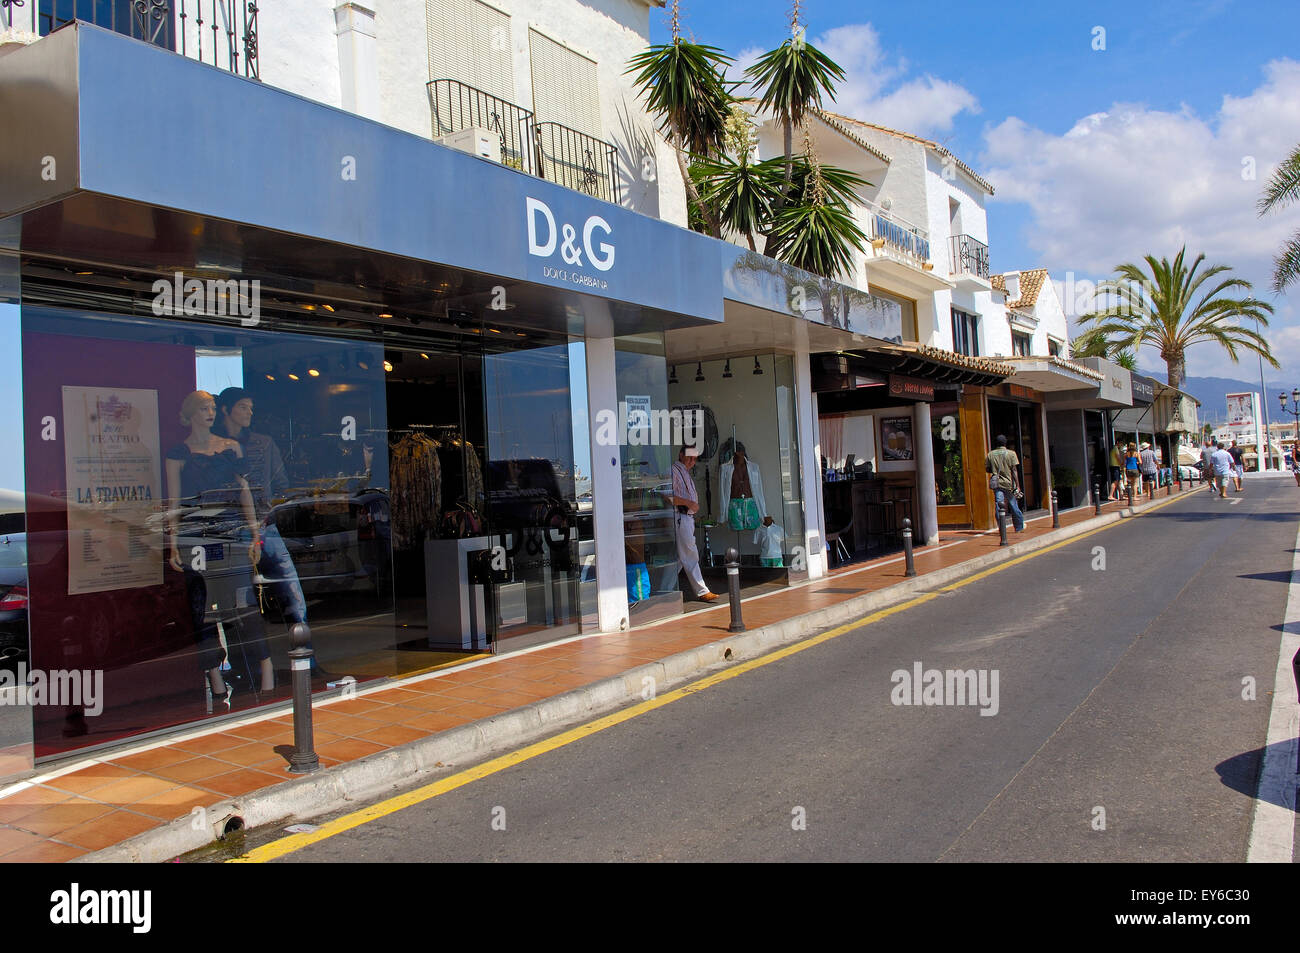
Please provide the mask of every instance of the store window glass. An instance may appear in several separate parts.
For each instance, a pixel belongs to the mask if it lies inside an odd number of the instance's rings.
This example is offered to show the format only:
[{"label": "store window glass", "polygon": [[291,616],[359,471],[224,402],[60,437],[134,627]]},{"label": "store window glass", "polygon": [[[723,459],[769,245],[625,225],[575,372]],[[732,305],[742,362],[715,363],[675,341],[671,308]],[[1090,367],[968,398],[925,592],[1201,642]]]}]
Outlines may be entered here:
[{"label": "store window glass", "polygon": [[[648,333],[615,338],[616,383],[619,408],[615,413],[627,415],[626,436],[619,441],[623,492],[624,548],[630,619],[634,625],[667,611],[677,611],[680,607],[678,583],[679,560],[675,536],[676,513],[668,498],[672,495],[672,465],[680,448],[675,444],[668,412],[673,401],[662,333]],[[669,419],[668,433],[651,424]]]},{"label": "store window glass", "polygon": [[930,407],[935,474],[938,506],[965,504],[959,408],[957,402],[937,402]]},{"label": "store window glass", "polygon": [[[797,555],[804,552],[805,542],[804,501],[803,497],[798,436],[797,400],[794,379],[794,360],[791,356],[777,354],[773,359],[782,498],[783,553]],[[784,561],[794,574],[806,571],[806,560],[792,558]]]},{"label": "store window glass", "polygon": [[101,671],[102,695],[89,704],[32,708],[39,755],[282,700],[288,695],[288,626],[308,622],[320,664],[362,679],[393,672],[391,521],[383,353],[371,344],[26,306],[23,313],[22,343],[32,668]]}]

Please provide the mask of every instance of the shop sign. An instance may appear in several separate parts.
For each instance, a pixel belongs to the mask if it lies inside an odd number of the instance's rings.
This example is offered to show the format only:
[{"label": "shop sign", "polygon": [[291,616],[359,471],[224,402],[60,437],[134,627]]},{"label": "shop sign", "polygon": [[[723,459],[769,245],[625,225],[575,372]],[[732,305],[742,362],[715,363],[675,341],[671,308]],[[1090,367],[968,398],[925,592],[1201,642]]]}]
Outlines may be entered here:
[{"label": "shop sign", "polygon": [[882,417],[880,427],[880,442],[884,460],[894,462],[913,460],[913,434],[911,417]]},{"label": "shop sign", "polygon": [[526,195],[528,254],[545,259],[553,259],[557,253],[567,268],[545,266],[544,276],[551,279],[570,282],[575,285],[603,290],[609,288],[606,280],[587,271],[592,268],[601,273],[609,271],[614,265],[616,250],[614,243],[602,240],[611,236],[612,230],[607,221],[599,215],[588,216],[582,226],[580,242],[577,228],[574,224],[562,223],[558,225],[553,211],[545,201]]},{"label": "shop sign", "polygon": [[68,539],[76,543],[68,547],[68,595],[160,585],[162,581],[162,562],[157,547],[149,544],[152,533],[148,521],[162,503],[157,390],[73,386],[62,387]]},{"label": "shop sign", "polygon": [[1134,401],[1139,401],[1150,404],[1154,402],[1155,392],[1155,380],[1148,377],[1132,374],[1132,397]]},{"label": "shop sign", "polygon": [[901,375],[889,374],[889,392],[891,396],[900,397],[915,400],[934,401],[934,383],[927,380]]}]

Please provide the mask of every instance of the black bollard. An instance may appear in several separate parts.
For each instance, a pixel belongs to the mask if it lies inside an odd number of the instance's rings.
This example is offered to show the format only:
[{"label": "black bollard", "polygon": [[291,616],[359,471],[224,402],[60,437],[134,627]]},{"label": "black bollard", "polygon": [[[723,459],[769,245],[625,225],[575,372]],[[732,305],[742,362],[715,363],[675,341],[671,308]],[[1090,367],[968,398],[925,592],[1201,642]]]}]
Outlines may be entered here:
[{"label": "black bollard", "polygon": [[1008,545],[1006,524],[1006,506],[1002,499],[998,499],[996,506],[996,519],[1000,537],[1000,546],[1004,546]]},{"label": "black bollard", "polygon": [[1095,515],[1101,515],[1102,511],[1102,505],[1101,488],[1100,484],[1094,483],[1093,487],[1094,511]]},{"label": "black bollard", "polygon": [[725,563],[728,580],[728,588],[731,616],[731,620],[728,631],[733,632],[741,632],[746,630],[742,618],[739,574],[740,558],[738,551],[735,547],[729,547],[725,554]]},{"label": "black bollard", "polygon": [[910,518],[904,518],[902,531],[905,559],[905,576],[911,577],[917,575],[914,564],[913,547],[913,535]]},{"label": "black bollard", "polygon": [[314,657],[314,652],[310,645],[310,630],[306,623],[295,623],[290,630],[291,649],[288,654],[291,662],[293,693],[294,746],[288,769],[290,773],[307,773],[320,769],[319,758],[314,750],[311,697],[311,663]]},{"label": "black bollard", "polygon": [[1134,507],[1134,490],[1132,482],[1128,482],[1126,490],[1128,499],[1128,503],[1130,510]]},{"label": "black bollard", "polygon": [[1057,490],[1053,489],[1051,493],[1052,528],[1060,528],[1059,505]]}]

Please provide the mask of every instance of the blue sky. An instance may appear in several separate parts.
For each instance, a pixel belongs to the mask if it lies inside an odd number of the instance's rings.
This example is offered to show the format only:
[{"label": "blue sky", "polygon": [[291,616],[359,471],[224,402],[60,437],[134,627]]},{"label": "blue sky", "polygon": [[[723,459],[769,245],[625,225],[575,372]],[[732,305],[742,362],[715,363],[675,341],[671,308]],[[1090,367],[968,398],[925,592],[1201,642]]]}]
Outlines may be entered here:
[{"label": "blue sky", "polygon": [[[992,181],[997,191],[988,206],[991,257],[995,271],[1044,266],[1061,282],[1071,270],[1078,277],[1103,278],[1115,264],[1149,253],[1172,257],[1183,242],[1215,262],[1230,264],[1278,309],[1270,340],[1286,369],[1268,375],[1300,385],[1300,288],[1277,300],[1267,290],[1271,256],[1286,235],[1300,228],[1300,207],[1260,221],[1253,207],[1273,165],[1300,140],[1300,2],[1227,0],[1020,4],[930,2],[923,5],[805,0],[801,8],[810,39],[835,57],[849,74],[833,109],[939,140]],[[788,35],[789,0],[749,0],[743,3],[684,0],[683,33],[746,61]],[[1190,373],[1251,378],[1252,358],[1235,367],[1207,344],[1189,351]],[[652,40],[669,38],[667,10],[651,12]],[[1164,368],[1154,351],[1140,356],[1145,367]]]}]

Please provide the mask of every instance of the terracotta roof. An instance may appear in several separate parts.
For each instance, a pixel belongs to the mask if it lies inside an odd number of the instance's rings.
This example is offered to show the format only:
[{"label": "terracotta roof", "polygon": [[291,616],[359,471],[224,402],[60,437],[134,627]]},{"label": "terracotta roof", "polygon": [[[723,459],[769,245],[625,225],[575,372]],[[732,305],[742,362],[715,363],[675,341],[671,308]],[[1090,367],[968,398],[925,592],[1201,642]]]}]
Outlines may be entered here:
[{"label": "terracotta roof", "polygon": [[971,357],[942,349],[920,344],[906,343],[879,347],[875,350],[898,353],[914,353],[929,359],[956,367],[1004,376],[1010,376],[1014,371],[1014,367],[1004,361],[981,357]]},{"label": "terracotta roof", "polygon": [[[869,143],[853,132],[841,118],[821,110],[814,109],[810,111],[825,125],[864,150],[888,164],[892,162],[891,157]],[[736,101],[746,106],[756,109],[761,105],[759,100],[752,98],[743,98]]]},{"label": "terracotta roof", "polygon": [[1062,358],[1054,356],[1045,357],[1031,355],[1027,356],[1008,357],[1003,359],[1012,362],[1041,362],[1045,361],[1050,365],[1057,367],[1075,374],[1099,381],[1105,379],[1105,374],[1084,365]]},{"label": "terracotta roof", "polygon": [[994,188],[990,183],[944,146],[935,141],[880,125],[833,113],[826,112],[824,115],[848,124],[869,128],[905,140],[915,142],[933,150],[943,157],[952,159],[956,167],[962,171],[989,194],[994,194]]},{"label": "terracotta roof", "polygon": [[[1032,311],[1048,273],[1046,269],[1033,269],[1019,272],[1020,280],[1020,297],[1013,301],[1008,301],[1005,306],[1011,310]],[[1005,275],[992,275],[989,280],[994,289],[1006,294]]]}]

